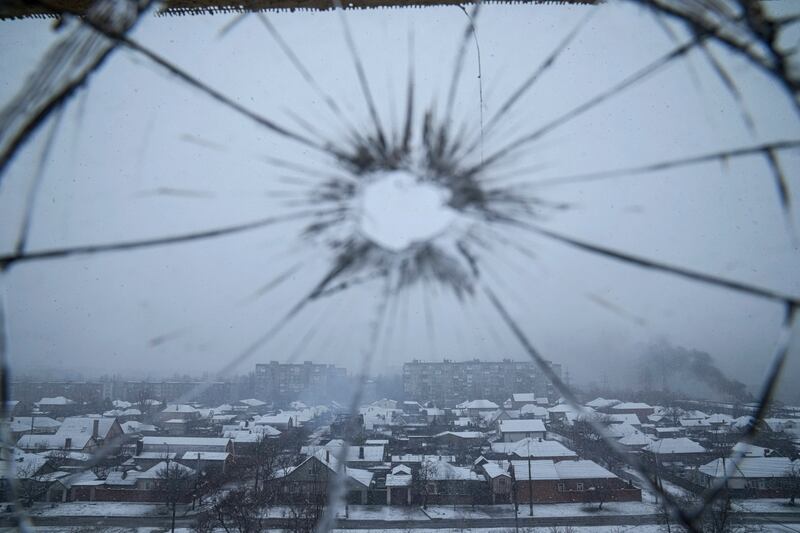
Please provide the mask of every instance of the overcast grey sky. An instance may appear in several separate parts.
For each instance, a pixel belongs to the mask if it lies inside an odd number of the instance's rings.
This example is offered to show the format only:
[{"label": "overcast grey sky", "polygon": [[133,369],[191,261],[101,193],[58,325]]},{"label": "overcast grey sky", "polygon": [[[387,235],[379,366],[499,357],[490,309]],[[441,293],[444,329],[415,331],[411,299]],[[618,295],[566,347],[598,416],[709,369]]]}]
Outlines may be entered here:
[{"label": "overcast grey sky", "polygon": [[[303,222],[292,222],[229,237],[180,245],[15,265],[4,277],[11,359],[18,370],[149,375],[214,373],[275,324],[329,270],[333,253],[322,239],[300,239]],[[338,170],[330,159],[254,125],[131,52],[119,50],[67,107],[35,206],[30,249],[173,235],[249,221],[295,210],[274,192],[298,189],[279,178],[311,176],[265,164],[264,156],[278,156],[320,171]],[[783,310],[774,303],[600,258],[513,229],[484,234],[497,248],[481,254],[483,282],[491,286],[545,357],[566,365],[574,381],[606,380],[621,387],[630,376],[630,363],[649,343],[660,340],[709,352],[730,376],[757,385],[774,346]],[[542,223],[563,233],[672,264],[800,295],[800,251],[792,242],[766,159],[753,156],[604,181],[533,189],[540,198],[573,204],[570,210],[548,213]],[[774,82],[718,47],[713,50],[735,78],[756,130],[747,129],[739,107],[703,56],[696,52],[525,147],[496,174],[531,168],[513,179],[519,182],[643,164],[777,140],[800,139],[800,124],[790,101]],[[481,53],[484,111],[487,119],[587,13],[594,14],[561,58],[485,140],[485,154],[573,108],[674,48],[675,44],[651,14],[634,6],[614,4],[600,7],[485,5],[476,24]],[[290,63],[255,16],[248,17],[222,38],[218,32],[234,15],[144,18],[133,37],[248,107],[300,131],[295,114],[331,138],[342,138],[342,127]],[[400,124],[404,102],[410,32],[413,36],[418,125],[425,106],[443,106],[466,17],[456,6],[421,9],[386,9],[347,13],[381,119],[388,126]],[[373,372],[392,371],[408,359],[527,358],[481,293],[461,301],[444,287],[417,285],[395,295],[388,307],[389,324],[380,334]],[[358,369],[382,295],[379,280],[313,302],[234,371],[247,372],[258,362],[293,359],[330,362]],[[336,13],[269,14],[271,20],[320,84],[362,129],[370,122]],[[55,37],[47,21],[0,22],[0,102],[8,101]],[[19,230],[25,198],[48,128],[48,124],[28,144],[0,183],[0,248],[11,250]],[[476,136],[481,127],[476,49],[470,41],[453,113]],[[782,151],[779,158],[793,194],[800,190],[800,152]],[[789,385],[800,377],[796,339],[786,374]],[[260,298],[252,295],[288,269],[295,273]],[[536,258],[502,243],[523,244]],[[477,149],[467,159],[480,161]],[[800,228],[796,210],[791,225]]]}]

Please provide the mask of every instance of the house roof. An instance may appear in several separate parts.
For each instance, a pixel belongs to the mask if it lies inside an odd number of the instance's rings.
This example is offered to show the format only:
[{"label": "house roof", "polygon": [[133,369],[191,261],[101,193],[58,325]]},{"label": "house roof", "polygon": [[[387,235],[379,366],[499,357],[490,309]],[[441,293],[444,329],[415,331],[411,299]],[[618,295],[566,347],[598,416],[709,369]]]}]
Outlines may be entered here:
[{"label": "house roof", "polygon": [[688,438],[683,437],[681,438],[666,438],[657,440],[645,446],[644,450],[657,454],[677,454],[704,453],[706,449],[696,442]]},{"label": "house roof", "polygon": [[268,403],[257,399],[244,399],[239,402],[250,407],[258,407],[263,406],[267,404]]},{"label": "house roof", "polygon": [[618,441],[621,444],[627,446],[645,446],[653,442],[652,438],[645,434],[637,431],[637,432],[625,436]]},{"label": "house roof", "polygon": [[187,451],[182,454],[181,459],[185,461],[197,461],[198,459],[201,461],[226,461],[230,457],[230,453],[226,452],[188,451]]},{"label": "house roof", "polygon": [[546,429],[542,421],[538,419],[510,419],[508,420],[501,420],[499,423],[499,429],[501,433],[516,433],[539,432],[545,432]]},{"label": "house roof", "polygon": [[74,401],[63,396],[58,396],[56,397],[43,397],[39,402],[33,402],[37,405],[71,405],[76,403]]},{"label": "house roof", "polygon": [[72,436],[68,435],[65,436],[56,434],[50,435],[33,434],[29,435],[23,435],[17,442],[18,447],[26,449],[41,449],[45,450],[64,449],[66,445],[66,438],[72,438],[69,450],[81,450],[86,447],[91,439],[91,433],[87,434],[80,434]]},{"label": "house roof", "polygon": [[[367,470],[348,467],[345,467],[345,472],[346,476],[366,488],[370,488],[374,474]],[[323,453],[312,456],[308,458],[295,468],[296,469],[311,460],[315,460],[329,468],[334,473],[338,472],[338,462],[334,454],[332,452],[326,459],[326,455]]]},{"label": "house roof", "polygon": [[28,453],[19,449],[13,449],[14,470],[17,478],[22,479],[27,479],[36,476],[39,472],[47,463],[47,459],[38,454]]},{"label": "house roof", "polygon": [[792,462],[789,458],[781,457],[744,457],[736,464],[733,460],[719,458],[699,467],[701,472],[711,477],[717,478],[721,478],[725,476],[726,469],[730,478],[756,478],[787,477],[792,466]]},{"label": "house roof", "polygon": [[[147,470],[138,474],[138,479],[157,479],[161,478],[162,474],[167,467],[168,463],[166,461],[162,461]],[[174,468],[186,473],[188,475],[192,475],[196,472],[191,468],[176,462],[172,462],[168,464],[170,469]]]},{"label": "house roof", "polygon": [[455,456],[449,455],[430,455],[408,454],[404,454],[402,455],[392,455],[391,458],[392,463],[421,463],[424,461],[440,459],[447,461],[455,461]]},{"label": "house roof", "polygon": [[482,465],[482,467],[486,474],[489,478],[494,479],[501,476],[505,476],[510,477],[510,473],[498,463],[487,462]]},{"label": "house roof", "polygon": [[520,413],[523,415],[547,416],[548,412],[546,408],[542,406],[534,404],[524,404],[520,409]]},{"label": "house roof", "polygon": [[102,417],[69,417],[64,419],[56,434],[60,436],[76,439],[85,434],[92,435],[95,422],[97,420],[98,428],[98,437],[102,439],[107,438],[109,432],[116,421],[116,418]]},{"label": "house roof", "polygon": [[435,438],[446,436],[451,436],[464,439],[482,439],[486,436],[484,433],[477,431],[446,431],[438,434],[434,435],[434,439]]},{"label": "house roof", "polygon": [[652,409],[652,407],[646,403],[636,402],[623,402],[615,405],[610,408],[613,410],[637,410]]},{"label": "house roof", "polygon": [[732,449],[732,453],[742,453],[744,457],[765,457],[769,453],[773,451],[770,449],[743,442],[738,442]]},{"label": "house roof", "polygon": [[148,431],[155,431],[158,429],[155,425],[147,424],[136,421],[129,421],[121,424],[123,432],[127,434]]},{"label": "house roof", "polygon": [[199,411],[191,405],[183,404],[170,404],[165,407],[161,412],[166,413],[194,413]]},{"label": "house roof", "polygon": [[[347,448],[346,462],[383,462],[384,454],[384,445],[374,446],[351,446]],[[337,439],[322,446],[302,446],[301,453],[307,455],[316,455],[323,460],[327,453],[331,457],[338,457],[344,444],[341,440]],[[363,458],[359,457],[362,452],[363,449]]]},{"label": "house roof", "polygon": [[480,399],[464,402],[457,405],[458,408],[465,409],[498,409],[499,406],[495,403],[489,400],[485,399]]},{"label": "house roof", "polygon": [[519,403],[523,402],[528,403],[536,403],[536,397],[535,393],[513,393],[512,396],[512,400]]},{"label": "house roof", "polygon": [[726,414],[716,413],[709,416],[705,421],[710,424],[729,424],[735,419],[731,416]]},{"label": "house roof", "polygon": [[386,487],[398,487],[409,486],[412,482],[412,473],[410,467],[400,464],[391,469],[391,473],[386,476]]},{"label": "house roof", "polygon": [[157,446],[161,445],[180,446],[227,446],[230,440],[229,438],[209,437],[186,437],[154,436],[146,436],[142,438],[144,446]]},{"label": "house roof", "polygon": [[444,460],[438,459],[431,459],[424,462],[423,469],[425,467],[427,479],[438,481],[454,480],[467,481],[477,481],[482,478],[470,468],[456,466]]},{"label": "house roof", "polygon": [[620,400],[612,399],[607,399],[599,397],[587,403],[586,402],[586,406],[594,408],[606,408],[611,407],[620,403]]},{"label": "house roof", "polygon": [[577,479],[606,479],[618,477],[593,461],[586,460],[562,461],[555,462],[551,460],[532,460],[530,464],[530,478],[528,474],[528,461],[512,461],[516,480],[554,480]]},{"label": "house roof", "polygon": [[553,440],[541,440],[533,438],[526,438],[516,442],[496,442],[491,444],[491,448],[493,452],[503,454],[514,454],[520,457],[577,457],[576,453],[566,447],[560,442]]},{"label": "house roof", "polygon": [[34,429],[42,430],[47,429],[58,428],[62,423],[50,417],[42,416],[36,416],[34,417],[26,416],[24,417],[14,417],[10,422],[10,430],[13,432],[17,432],[30,431],[32,424]]},{"label": "house roof", "polygon": [[614,413],[607,416],[608,420],[614,423],[626,423],[632,425],[640,425],[641,422],[637,415],[632,413]]}]

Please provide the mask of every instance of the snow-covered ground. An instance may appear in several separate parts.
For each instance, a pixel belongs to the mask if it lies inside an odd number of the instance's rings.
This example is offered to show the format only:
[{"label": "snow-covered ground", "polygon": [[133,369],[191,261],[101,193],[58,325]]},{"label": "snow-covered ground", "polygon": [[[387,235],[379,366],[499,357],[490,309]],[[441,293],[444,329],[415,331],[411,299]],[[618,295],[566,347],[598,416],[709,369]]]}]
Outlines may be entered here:
[{"label": "snow-covered ground", "polygon": [[[598,515],[648,515],[658,512],[658,508],[652,504],[641,502],[606,502],[602,509],[598,511],[598,503],[533,504],[533,517],[593,516]],[[486,506],[465,507],[441,506],[430,506],[424,511],[432,519],[475,519],[498,518],[514,518],[514,509],[512,505],[488,505]],[[520,504],[518,517],[523,518],[529,516],[529,506]]]},{"label": "snow-covered ground", "polygon": [[29,511],[31,515],[40,516],[129,516],[133,517],[166,514],[165,505],[140,503],[116,502],[73,502],[71,503],[49,504],[34,507]]},{"label": "snow-covered ground", "polygon": [[[662,527],[657,525],[640,525],[638,526],[582,526],[569,528],[570,533],[663,533]],[[505,528],[475,528],[471,529],[421,529],[405,530],[414,533],[462,533],[466,531],[473,533],[513,533],[513,529]],[[166,529],[160,528],[110,528],[101,530],[105,533],[163,533]],[[761,530],[764,533],[782,533],[798,531],[800,524],[770,525]],[[55,527],[37,527],[33,529],[38,533],[76,533],[87,529]],[[332,533],[385,533],[385,529],[333,529]],[[520,528],[520,533],[553,533],[554,529],[549,527]],[[175,533],[194,533],[193,529],[185,528],[176,528]],[[219,533],[225,533],[222,529]]]},{"label": "snow-covered ground", "polygon": [[778,513],[782,512],[791,513],[800,513],[800,500],[798,500],[795,506],[788,505],[788,498],[781,499],[761,499],[739,500],[734,501],[735,506],[745,512],[764,513],[762,512]]}]

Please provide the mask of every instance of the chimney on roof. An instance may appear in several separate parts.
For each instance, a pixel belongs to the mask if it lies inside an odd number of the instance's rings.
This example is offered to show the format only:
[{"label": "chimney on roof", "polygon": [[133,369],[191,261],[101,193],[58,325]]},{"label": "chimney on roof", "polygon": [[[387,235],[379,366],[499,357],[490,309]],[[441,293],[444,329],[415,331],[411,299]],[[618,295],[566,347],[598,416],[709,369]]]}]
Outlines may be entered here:
[{"label": "chimney on roof", "polygon": [[64,449],[66,450],[70,450],[72,447],[72,438],[70,437],[66,437],[65,440]]},{"label": "chimney on roof", "polygon": [[93,421],[92,436],[93,439],[97,439],[99,434],[99,419],[94,419]]},{"label": "chimney on roof", "polygon": [[326,450],[325,459],[326,463],[329,463],[330,461],[330,452],[327,448]]},{"label": "chimney on roof", "polygon": [[358,457],[359,459],[363,459],[365,458],[364,453],[364,446],[359,446],[359,452]]},{"label": "chimney on roof", "polygon": [[141,440],[137,440],[136,445],[136,454],[134,455],[141,455],[143,448],[143,440],[139,439]]}]

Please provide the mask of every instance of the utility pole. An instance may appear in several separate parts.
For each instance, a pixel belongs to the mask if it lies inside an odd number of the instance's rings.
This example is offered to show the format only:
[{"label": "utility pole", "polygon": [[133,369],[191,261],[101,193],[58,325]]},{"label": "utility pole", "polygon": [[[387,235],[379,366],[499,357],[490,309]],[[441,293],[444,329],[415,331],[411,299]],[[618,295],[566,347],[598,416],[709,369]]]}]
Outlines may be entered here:
[{"label": "utility pole", "polygon": [[515,469],[512,460],[512,456],[509,452],[508,457],[510,471],[512,484],[512,496],[514,508],[515,528],[515,533],[519,533],[518,514],[519,506],[517,488],[517,481],[515,473]]},{"label": "utility pole", "polygon": [[530,516],[533,516],[533,492],[531,467],[530,444],[530,437],[528,437],[527,447],[528,449],[527,457],[528,479],[529,505],[529,512]]}]

